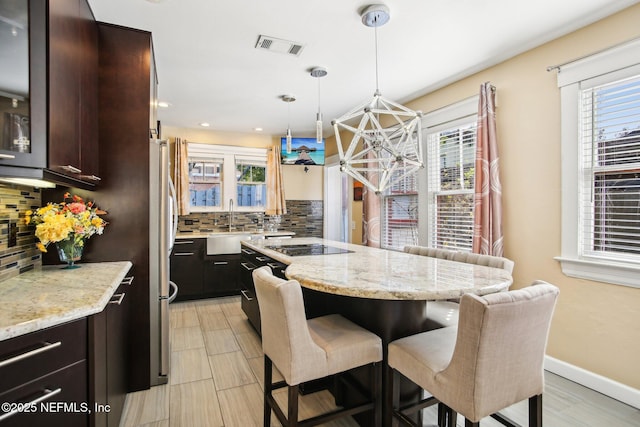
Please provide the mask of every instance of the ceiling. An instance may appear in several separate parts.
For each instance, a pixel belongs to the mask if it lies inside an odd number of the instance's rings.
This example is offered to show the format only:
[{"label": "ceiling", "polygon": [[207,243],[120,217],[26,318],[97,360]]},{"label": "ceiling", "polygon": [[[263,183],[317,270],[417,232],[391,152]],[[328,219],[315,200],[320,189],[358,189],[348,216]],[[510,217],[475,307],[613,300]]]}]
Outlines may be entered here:
[{"label": "ceiling", "polygon": [[[289,124],[294,136],[311,136],[315,134],[315,119],[319,96],[326,132],[331,135],[330,121],[372,97],[376,87],[375,30],[361,23],[360,11],[372,2],[359,0],[88,0],[97,20],[152,31],[159,84],[159,100],[170,103],[169,108],[160,108],[158,114],[163,126],[198,128],[200,122],[208,122],[212,130],[251,133],[258,126],[266,134],[283,135]],[[501,0],[384,0],[391,13],[391,21],[377,29],[379,88],[385,97],[402,103],[593,22],[638,2],[634,0],[548,0],[526,1]],[[299,56],[254,48],[260,35],[293,41],[304,46]],[[319,79],[310,76],[310,68],[324,66],[329,74]],[[297,101],[287,104],[280,97],[286,94],[294,95]],[[566,59],[574,57],[569,51]]]}]

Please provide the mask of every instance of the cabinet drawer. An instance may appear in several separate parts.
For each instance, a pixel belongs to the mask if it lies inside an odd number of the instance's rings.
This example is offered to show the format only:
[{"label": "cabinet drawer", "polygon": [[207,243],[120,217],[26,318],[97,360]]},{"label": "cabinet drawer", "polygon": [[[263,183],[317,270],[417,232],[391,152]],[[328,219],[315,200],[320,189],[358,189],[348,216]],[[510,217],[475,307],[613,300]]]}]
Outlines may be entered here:
[{"label": "cabinet drawer", "polygon": [[[0,394],[0,401],[12,405],[20,404],[23,410],[0,421],[2,427],[16,427],[63,426],[67,427],[84,426],[88,424],[88,410],[93,408],[88,406],[87,389],[87,362],[83,360],[72,365],[36,379],[10,391]],[[0,418],[8,412],[0,408]]]},{"label": "cabinet drawer", "polygon": [[87,357],[87,319],[82,319],[10,339],[0,343],[0,393],[83,359]]},{"label": "cabinet drawer", "polygon": [[198,256],[202,256],[204,247],[205,239],[176,239],[173,248],[172,255],[187,256],[192,253]]},{"label": "cabinet drawer", "polygon": [[239,274],[242,289],[246,289],[253,290],[254,288],[253,284],[252,273],[257,267],[257,266],[248,260],[242,259],[240,263]]}]

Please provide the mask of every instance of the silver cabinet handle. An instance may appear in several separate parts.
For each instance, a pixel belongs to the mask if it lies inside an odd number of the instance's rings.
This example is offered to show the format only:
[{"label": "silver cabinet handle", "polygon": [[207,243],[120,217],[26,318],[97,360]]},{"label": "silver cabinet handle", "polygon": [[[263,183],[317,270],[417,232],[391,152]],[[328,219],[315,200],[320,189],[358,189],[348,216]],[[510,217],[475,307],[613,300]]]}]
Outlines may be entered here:
[{"label": "silver cabinet handle", "polygon": [[228,262],[224,261],[224,262],[222,261],[218,261],[220,262],[214,262],[214,265],[228,265]]},{"label": "silver cabinet handle", "polygon": [[[32,405],[36,405],[41,402],[45,401],[58,394],[62,391],[62,388],[58,388],[53,390],[46,388],[43,390],[44,394],[43,395],[27,403],[21,404],[22,407],[28,407]],[[10,417],[20,412],[17,408],[16,410],[6,413],[0,416],[0,421]]]},{"label": "silver cabinet handle", "polygon": [[191,256],[195,254],[196,253],[190,252],[186,252],[182,253],[175,253],[172,255],[177,256]]},{"label": "silver cabinet handle", "polygon": [[271,267],[273,269],[278,269],[282,267],[280,264],[274,263],[267,263],[267,266]]},{"label": "silver cabinet handle", "polygon": [[101,178],[99,176],[93,175],[81,175],[81,178],[83,178],[94,181],[101,181]]},{"label": "silver cabinet handle", "polygon": [[78,174],[82,172],[81,169],[79,169],[71,165],[64,165],[66,166],[61,166],[61,168],[67,171],[74,173],[78,173]]},{"label": "silver cabinet handle", "polygon": [[125,277],[121,282],[121,284],[126,285],[132,285],[133,279],[134,281],[134,276],[128,276],[130,277]]},{"label": "silver cabinet handle", "polygon": [[247,249],[241,249],[242,252],[246,254],[251,255],[255,254],[255,251],[254,251]]},{"label": "silver cabinet handle", "polygon": [[194,242],[190,240],[186,240],[176,239],[176,242],[175,240],[174,245],[189,244],[193,244]]},{"label": "silver cabinet handle", "polygon": [[0,154],[0,159],[15,159],[15,155],[7,154]]},{"label": "silver cabinet handle", "polygon": [[242,262],[241,265],[243,267],[247,270],[250,271],[254,270],[256,267],[252,265],[251,266],[247,263],[246,262]]},{"label": "silver cabinet handle", "polygon": [[119,294],[114,294],[113,297],[118,299],[114,299],[108,302],[111,304],[121,305],[121,304],[125,296],[125,294],[124,292]]},{"label": "silver cabinet handle", "polygon": [[264,256],[262,257],[256,257],[257,260],[262,262],[271,261],[271,258]]},{"label": "silver cabinet handle", "polygon": [[53,349],[60,346],[62,344],[61,341],[54,342],[56,343],[43,342],[41,347],[18,355],[0,362],[0,368],[36,355]]},{"label": "silver cabinet handle", "polygon": [[248,295],[246,290],[241,290],[241,293],[247,301],[253,301],[253,298]]}]

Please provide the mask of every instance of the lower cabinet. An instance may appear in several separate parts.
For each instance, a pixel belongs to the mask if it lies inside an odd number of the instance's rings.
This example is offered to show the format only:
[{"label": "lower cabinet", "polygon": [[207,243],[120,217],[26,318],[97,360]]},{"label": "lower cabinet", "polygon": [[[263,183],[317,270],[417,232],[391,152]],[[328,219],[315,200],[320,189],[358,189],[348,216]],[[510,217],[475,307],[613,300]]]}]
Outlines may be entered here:
[{"label": "lower cabinet", "polygon": [[176,239],[170,259],[170,278],[178,287],[177,301],[238,294],[241,288],[239,280],[240,254],[206,255],[206,239],[198,238]]},{"label": "lower cabinet", "polygon": [[128,389],[129,373],[129,320],[130,298],[128,294],[133,283],[133,277],[127,277],[119,287],[103,311],[89,318],[89,368],[90,401],[94,407],[90,417],[90,425],[98,427],[115,427],[119,425]]},{"label": "lower cabinet", "polygon": [[177,300],[191,299],[198,297],[204,293],[203,282],[205,239],[177,239],[174,244],[174,248],[170,257],[170,278],[178,287]]},{"label": "lower cabinet", "polygon": [[287,265],[252,249],[247,248],[243,245],[241,251],[240,271],[241,301],[241,307],[249,321],[257,332],[261,335],[261,326],[259,306],[255,291],[252,275],[253,270],[262,266],[269,266],[275,276],[286,279],[285,272]]},{"label": "lower cabinet", "polygon": [[224,255],[206,256],[204,263],[204,295],[210,295],[236,294],[240,291],[239,278],[238,276],[240,264],[240,254],[233,254],[229,255]]},{"label": "lower cabinet", "polygon": [[90,401],[87,390],[87,318],[74,321],[0,342],[0,402],[5,403],[0,410],[0,426],[87,426],[89,422]]}]

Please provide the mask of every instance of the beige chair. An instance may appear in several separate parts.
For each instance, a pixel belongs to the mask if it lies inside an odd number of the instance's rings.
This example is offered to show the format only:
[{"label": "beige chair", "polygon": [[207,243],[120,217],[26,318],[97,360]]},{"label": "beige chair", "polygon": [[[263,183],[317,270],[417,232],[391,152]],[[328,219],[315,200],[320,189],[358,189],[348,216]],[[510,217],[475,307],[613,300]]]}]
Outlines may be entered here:
[{"label": "beige chair", "polygon": [[489,415],[508,426],[516,426],[514,422],[496,412],[520,401],[529,399],[529,426],[542,427],[542,394],[544,386],[543,362],[551,319],[559,292],[557,287],[538,280],[531,286],[517,290],[490,294],[482,297],[466,294],[461,298],[459,327],[443,328],[418,334],[397,340],[389,344],[388,360],[394,374],[394,386],[401,373],[433,396],[412,408],[398,409],[397,387],[394,387],[394,417],[412,426],[406,414],[438,402],[445,406],[440,408],[439,426],[455,426],[456,412],[464,416],[466,427],[479,426],[479,420]]},{"label": "beige chair", "polygon": [[[503,269],[512,274],[515,262],[507,258],[488,255],[483,255],[467,252],[437,248],[432,248],[414,245],[409,245],[404,247],[404,252],[424,256],[449,260],[466,263],[486,266]],[[427,316],[429,320],[429,327],[432,328],[455,326],[458,321],[458,314],[459,306],[458,301],[429,301],[427,304]]]},{"label": "beige chair", "polygon": [[[270,267],[262,267],[252,272],[262,323],[262,345],[264,353],[264,426],[269,426],[272,409],[283,426],[313,426],[340,417],[373,410],[373,425],[381,426],[381,389],[382,343],[379,337],[339,315],[329,315],[306,320],[301,285],[295,280],[284,280],[273,276]],[[343,408],[305,420],[298,421],[298,406],[299,384],[322,378],[369,364],[373,364],[371,377],[372,391],[370,400],[354,407]],[[288,409],[286,417],[273,397],[273,390],[288,386]],[[272,384],[272,372],[273,364],[284,377],[284,381]],[[347,375],[338,375],[337,380],[346,380]]]}]

